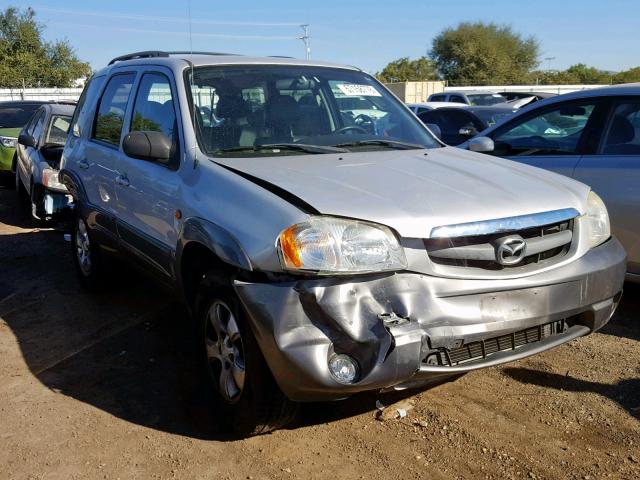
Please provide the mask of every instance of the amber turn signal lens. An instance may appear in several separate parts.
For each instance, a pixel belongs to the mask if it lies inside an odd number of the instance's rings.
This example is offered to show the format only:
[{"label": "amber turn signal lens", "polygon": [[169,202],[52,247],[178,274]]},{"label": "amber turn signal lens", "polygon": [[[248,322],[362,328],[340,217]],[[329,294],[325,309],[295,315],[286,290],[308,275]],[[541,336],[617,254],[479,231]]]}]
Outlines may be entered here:
[{"label": "amber turn signal lens", "polygon": [[294,267],[299,269],[302,265],[299,246],[296,240],[297,226],[294,225],[284,230],[280,235],[279,239],[280,247],[283,257],[285,263],[289,268]]}]

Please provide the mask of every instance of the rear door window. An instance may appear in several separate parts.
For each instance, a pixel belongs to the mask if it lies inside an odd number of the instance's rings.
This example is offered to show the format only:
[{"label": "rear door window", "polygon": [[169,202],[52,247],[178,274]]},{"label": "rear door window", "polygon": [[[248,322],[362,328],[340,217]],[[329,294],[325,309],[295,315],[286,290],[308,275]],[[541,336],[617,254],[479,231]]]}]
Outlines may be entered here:
[{"label": "rear door window", "polygon": [[461,103],[467,103],[463,97],[458,95],[451,95],[449,99],[450,102]]},{"label": "rear door window", "polygon": [[445,101],[446,97],[445,95],[432,95],[429,101],[438,102]]},{"label": "rear door window", "polygon": [[616,105],[607,129],[606,137],[603,143],[602,154],[611,155],[640,155],[640,98],[632,101],[622,101]]},{"label": "rear door window", "polygon": [[101,98],[95,120],[95,125],[93,135],[93,139],[115,146],[119,146],[124,120],[124,118],[132,87],[135,77],[134,73],[127,74],[117,74],[112,77],[107,84]]}]

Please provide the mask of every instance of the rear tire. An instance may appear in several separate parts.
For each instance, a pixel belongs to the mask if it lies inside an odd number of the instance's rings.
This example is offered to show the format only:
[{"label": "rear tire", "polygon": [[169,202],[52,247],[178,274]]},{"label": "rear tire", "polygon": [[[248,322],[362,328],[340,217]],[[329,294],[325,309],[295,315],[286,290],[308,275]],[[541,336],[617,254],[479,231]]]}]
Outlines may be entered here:
[{"label": "rear tire", "polygon": [[216,276],[212,273],[203,278],[196,302],[198,353],[200,365],[211,393],[214,412],[226,431],[240,437],[245,437],[267,433],[282,427],[291,422],[296,416],[300,404],[290,401],[280,390],[267,365],[249,325],[242,306],[232,288],[212,279]]},{"label": "rear tire", "polygon": [[71,251],[78,279],[82,287],[93,292],[104,290],[107,283],[108,276],[103,261],[103,255],[97,242],[95,242],[84,219],[78,214],[73,216],[71,236]]}]

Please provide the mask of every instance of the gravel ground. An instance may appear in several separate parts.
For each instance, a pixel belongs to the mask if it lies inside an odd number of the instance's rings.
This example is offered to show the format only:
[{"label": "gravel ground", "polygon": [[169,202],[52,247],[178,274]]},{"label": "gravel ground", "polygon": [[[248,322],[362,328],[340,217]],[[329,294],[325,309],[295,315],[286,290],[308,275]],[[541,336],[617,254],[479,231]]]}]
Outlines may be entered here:
[{"label": "gravel ground", "polygon": [[[431,479],[520,478],[533,479],[640,479],[640,285],[627,285],[623,301],[613,320],[603,331],[526,360],[469,374],[453,382],[424,391],[388,395],[364,394],[339,403],[305,405],[296,424],[270,435],[233,441],[216,431],[216,413],[208,409],[195,376],[183,312],[152,284],[130,273],[108,294],[90,295],[80,290],[73,273],[68,248],[60,232],[32,228],[16,212],[13,191],[0,191],[0,479],[114,479],[118,478],[241,479],[341,478],[348,479],[420,478]],[[407,417],[393,419],[394,406],[388,407],[382,419],[376,419],[376,401],[406,409]]]}]

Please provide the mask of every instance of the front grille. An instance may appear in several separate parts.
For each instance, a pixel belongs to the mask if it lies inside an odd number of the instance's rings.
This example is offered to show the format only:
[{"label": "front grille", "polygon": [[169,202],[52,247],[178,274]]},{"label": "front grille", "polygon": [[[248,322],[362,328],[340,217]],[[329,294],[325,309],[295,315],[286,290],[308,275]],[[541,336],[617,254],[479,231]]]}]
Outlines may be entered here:
[{"label": "front grille", "polygon": [[559,320],[553,322],[529,328],[504,335],[473,342],[452,349],[440,348],[430,352],[422,362],[428,365],[436,365],[455,366],[467,362],[476,360],[485,359],[498,352],[510,350],[514,350],[525,345],[538,342],[551,336],[563,333],[568,327],[566,320]]},{"label": "front grille", "polygon": [[[524,229],[490,234],[458,237],[425,239],[424,244],[432,262],[437,264],[450,266],[475,268],[487,270],[503,270],[560,260],[569,251],[573,237],[573,231],[574,221],[571,219],[556,223]],[[496,256],[496,245],[499,240],[511,235],[518,235],[529,245],[549,245],[553,248],[543,249],[527,247],[527,251],[534,251],[533,255],[528,253],[520,262],[513,265],[504,265],[498,262]]]}]

